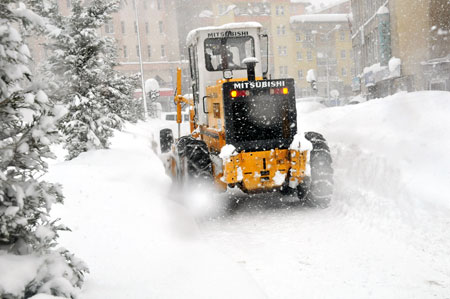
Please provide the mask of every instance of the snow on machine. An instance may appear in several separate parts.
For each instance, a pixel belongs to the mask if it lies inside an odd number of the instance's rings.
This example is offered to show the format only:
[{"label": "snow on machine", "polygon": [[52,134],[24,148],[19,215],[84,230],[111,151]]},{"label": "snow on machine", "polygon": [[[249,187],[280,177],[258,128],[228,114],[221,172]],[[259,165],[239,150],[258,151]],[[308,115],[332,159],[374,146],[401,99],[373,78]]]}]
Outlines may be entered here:
[{"label": "snow on machine", "polygon": [[224,191],[229,187],[237,187],[247,193],[280,191],[285,194],[296,192],[300,200],[314,206],[327,207],[332,196],[333,176],[332,162],[329,149],[322,135],[312,132],[297,135],[297,117],[294,84],[294,79],[268,79],[268,36],[261,33],[262,27],[259,23],[234,23],[216,27],[206,27],[191,31],[187,38],[192,86],[193,100],[186,99],[181,94],[181,69],[177,74],[177,92],[175,98],[177,106],[177,126],[182,122],[181,115],[182,103],[190,104],[190,135],[181,137],[178,128],[178,138],[174,140],[172,130],[164,129],[160,131],[161,152],[165,154],[167,172],[178,182],[209,181]]}]

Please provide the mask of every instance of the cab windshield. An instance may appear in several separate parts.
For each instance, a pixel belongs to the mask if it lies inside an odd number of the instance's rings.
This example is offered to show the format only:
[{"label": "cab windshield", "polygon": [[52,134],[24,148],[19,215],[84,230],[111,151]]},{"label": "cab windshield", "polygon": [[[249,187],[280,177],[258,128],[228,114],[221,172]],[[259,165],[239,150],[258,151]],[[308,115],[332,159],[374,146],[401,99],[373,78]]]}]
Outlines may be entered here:
[{"label": "cab windshield", "polygon": [[209,71],[220,71],[226,69],[235,70],[246,69],[246,65],[241,62],[248,57],[255,57],[254,39],[248,35],[244,37],[235,37],[213,38],[209,38],[205,40],[205,59],[206,69]]}]

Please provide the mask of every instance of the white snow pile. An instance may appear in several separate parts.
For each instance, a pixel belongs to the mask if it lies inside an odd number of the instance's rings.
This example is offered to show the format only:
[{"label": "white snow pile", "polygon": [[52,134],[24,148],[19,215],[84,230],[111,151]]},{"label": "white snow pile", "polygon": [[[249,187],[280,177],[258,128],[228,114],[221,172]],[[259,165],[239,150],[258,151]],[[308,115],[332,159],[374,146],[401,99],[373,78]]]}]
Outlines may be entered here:
[{"label": "white snow pile", "polygon": [[332,152],[335,175],[335,197],[333,204],[341,208],[341,212],[384,230],[409,244],[413,244],[419,251],[428,253],[430,266],[450,277],[450,242],[443,234],[448,231],[450,208],[450,157],[448,153],[450,149],[450,92],[424,91],[409,93],[400,93],[381,99],[371,100],[361,104],[325,109],[303,115],[299,119],[299,128],[306,131],[316,131],[322,133],[328,141]]},{"label": "white snow pile", "polygon": [[348,22],[350,15],[346,14],[305,14],[303,15],[299,15],[290,17],[290,22],[291,24],[300,23],[305,23],[305,22],[309,23],[336,22]]},{"label": "white snow pile", "polygon": [[[253,28],[261,28],[262,26],[260,23],[256,22],[236,22],[234,23],[228,23],[223,25],[217,26],[212,26],[202,27],[195,29],[191,30],[188,34],[186,40],[186,44],[191,44],[195,42],[195,38],[200,32],[209,31],[235,30],[237,29],[246,28],[244,29]],[[230,5],[227,10],[235,7],[234,5]],[[223,13],[226,14],[227,12]]]},{"label": "white snow pile", "polygon": [[389,61],[388,66],[391,73],[395,72],[401,65],[401,60],[400,58],[392,57]]},{"label": "white snow pile", "polygon": [[286,174],[282,174],[281,172],[277,170],[274,175],[273,180],[275,184],[276,185],[280,186],[285,182]]},{"label": "white snow pile", "polygon": [[80,269],[85,267],[84,263],[69,253],[62,247],[58,251],[43,255],[27,254],[29,255],[15,255],[0,251],[0,298],[22,298],[27,292],[34,293],[41,293],[41,296],[31,298],[47,298],[43,296],[48,294],[48,298],[56,298],[49,295],[55,292],[66,298],[70,298],[78,296],[80,290],[73,286],[80,279],[75,272],[68,266],[66,260],[68,256],[71,260],[72,264],[77,265]]},{"label": "white snow pile", "polygon": [[204,10],[200,12],[198,16],[200,18],[212,18],[214,17],[214,13],[212,11],[208,10]]},{"label": "white snow pile", "polygon": [[154,130],[163,124],[157,120],[148,123],[141,123],[137,125],[128,125],[123,132],[116,132],[110,149],[86,152],[73,160],[52,165],[46,179],[64,184],[65,205],[55,209],[55,216],[60,216],[73,232],[61,234],[60,242],[86,261],[91,273],[87,278],[80,299],[115,298],[261,298],[262,294],[250,276],[237,265],[202,241],[195,222],[182,206],[176,203],[176,198],[170,201],[168,193],[171,189],[171,179],[165,175],[165,171],[159,157],[154,153],[155,143],[153,139]]},{"label": "white snow pile", "polygon": [[388,194],[397,201],[405,201],[409,204],[420,204],[440,210],[450,208],[449,196],[450,192],[450,157],[447,153],[450,149],[450,117],[450,92],[426,92],[400,93],[381,99],[373,100],[360,104],[321,110],[299,117],[299,128],[306,131],[313,130],[323,133],[330,144],[334,146],[334,162],[345,171],[347,178],[354,185],[384,195]]},{"label": "white snow pile", "polygon": [[314,69],[309,69],[307,73],[306,80],[309,84],[310,83],[313,81],[317,81],[316,76]]},{"label": "white snow pile", "polygon": [[221,148],[221,153],[220,151],[219,157],[223,160],[229,160],[232,156],[236,156],[238,154],[235,147],[231,144],[227,144]]},{"label": "white snow pile", "polygon": [[259,62],[257,58],[255,57],[247,57],[242,60],[242,64],[255,63],[255,64]]},{"label": "white snow pile", "polygon": [[385,6],[384,5],[380,7],[377,11],[377,15],[387,14],[389,13],[389,9]]},{"label": "white snow pile", "polygon": [[301,105],[298,105],[297,109],[297,113],[306,113],[311,112],[322,109],[327,108],[325,105],[315,101],[303,101],[300,99],[299,101],[297,98],[297,103],[301,103]]},{"label": "white snow pile", "polygon": [[145,80],[145,92],[147,93],[151,92],[160,91],[160,87],[158,81],[156,79],[152,78]]}]

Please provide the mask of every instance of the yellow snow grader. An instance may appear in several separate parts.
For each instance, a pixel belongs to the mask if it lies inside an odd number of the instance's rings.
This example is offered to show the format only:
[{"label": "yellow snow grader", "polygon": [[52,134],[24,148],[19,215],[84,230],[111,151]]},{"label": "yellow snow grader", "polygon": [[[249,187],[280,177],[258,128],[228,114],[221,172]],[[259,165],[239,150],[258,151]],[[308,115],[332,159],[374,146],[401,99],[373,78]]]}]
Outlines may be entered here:
[{"label": "yellow snow grader", "polygon": [[[187,99],[181,95],[181,69],[177,74],[177,92],[174,100],[177,105],[178,138],[174,141],[173,132],[169,129],[160,130],[160,141],[161,151],[166,157],[166,169],[176,182],[209,181],[224,191],[229,187],[237,187],[248,193],[280,191],[285,194],[296,192],[301,201],[315,206],[326,207],[331,199],[333,186],[333,172],[329,149],[322,135],[312,132],[298,134],[294,79],[268,79],[268,36],[262,33],[262,26],[258,23],[233,23],[221,26],[200,28],[190,32],[187,38],[193,99]],[[190,106],[190,135],[180,137],[181,112],[183,103]]]}]

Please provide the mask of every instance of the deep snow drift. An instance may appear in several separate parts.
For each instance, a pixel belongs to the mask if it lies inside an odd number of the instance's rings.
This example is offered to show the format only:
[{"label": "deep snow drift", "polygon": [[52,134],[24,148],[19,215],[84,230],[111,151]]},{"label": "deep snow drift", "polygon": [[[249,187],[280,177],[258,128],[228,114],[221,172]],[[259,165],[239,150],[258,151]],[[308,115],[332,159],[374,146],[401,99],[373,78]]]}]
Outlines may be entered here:
[{"label": "deep snow drift", "polygon": [[[54,209],[53,217],[59,216],[74,232],[62,234],[61,243],[87,262],[91,271],[80,298],[386,298],[448,298],[450,293],[450,241],[448,237],[450,225],[450,157],[447,153],[450,149],[450,92],[418,92],[407,94],[403,93],[357,105],[322,109],[299,107],[299,128],[321,132],[328,140],[333,154],[336,186],[334,199],[330,207],[324,210],[297,207],[284,203],[293,199],[275,194],[250,198],[241,194],[233,195],[243,200],[234,213],[217,217],[196,219],[187,209],[177,203],[180,195],[174,192],[160,160],[153,150],[157,145],[158,129],[168,124],[160,121],[128,125],[125,131],[116,133],[111,149],[88,152],[69,162],[59,161],[52,165],[47,180],[63,183],[66,205]],[[211,192],[198,195],[204,201],[211,201]]]}]

